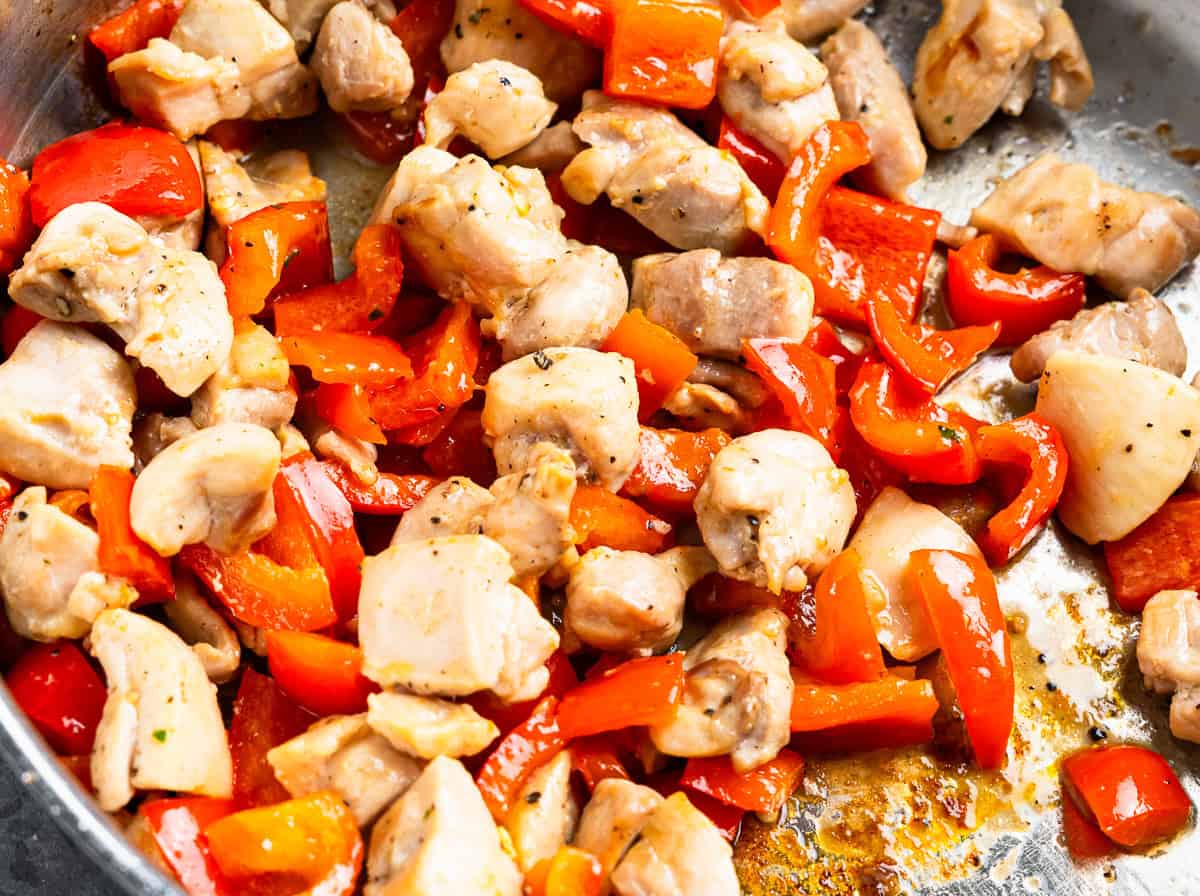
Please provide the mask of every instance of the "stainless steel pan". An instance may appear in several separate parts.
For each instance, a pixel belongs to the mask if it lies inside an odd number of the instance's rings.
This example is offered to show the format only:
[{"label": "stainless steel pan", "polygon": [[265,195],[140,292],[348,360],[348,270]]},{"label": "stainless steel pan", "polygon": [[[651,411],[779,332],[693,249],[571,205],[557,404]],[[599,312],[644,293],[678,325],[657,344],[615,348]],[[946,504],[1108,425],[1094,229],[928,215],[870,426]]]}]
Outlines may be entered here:
[{"label": "stainless steel pan", "polygon": [[[750,826],[738,852],[747,889],[756,893],[886,892],[910,888],[959,894],[1200,894],[1200,834],[1194,833],[1158,857],[1129,856],[1080,868],[1060,848],[1057,812],[1047,808],[1027,823],[994,808],[1007,803],[1011,782],[938,767],[939,780],[957,781],[963,801],[946,800],[928,818],[910,807],[923,802],[910,759],[863,777],[849,761],[814,762],[808,791],[781,832]],[[997,120],[954,154],[933,156],[929,175],[915,197],[961,223],[992,181],[1049,147],[1096,166],[1111,180],[1200,200],[1200,12],[1198,0],[1067,0],[1097,72],[1097,94],[1081,115],[1065,116],[1036,101],[1021,120]],[[1108,611],[1104,576],[1090,553],[1052,528],[1000,580],[1005,608],[1025,613],[1032,645],[1019,639],[1018,655],[1046,659],[1024,664],[1019,724],[1033,740],[1023,755],[1022,782],[1033,782],[1037,799],[1053,793],[1052,750],[1086,742],[1085,730],[1097,724],[1114,738],[1149,738],[1184,772],[1191,795],[1200,802],[1200,749],[1175,744],[1165,732],[1162,704],[1143,693],[1128,660],[1134,624]],[[96,124],[107,115],[83,82],[79,34],[104,14],[104,0],[0,0],[0,153],[23,165],[47,142]],[[133,850],[59,767],[0,687],[0,751],[24,787],[115,882],[132,894],[167,894],[177,892]],[[335,239],[354,234],[384,173],[364,165],[336,140],[334,129],[307,128],[319,172],[332,182]],[[869,12],[899,65],[907,69],[937,7],[935,0],[878,0]],[[1005,383],[1002,358],[995,358],[959,388],[980,413],[1027,406],[1030,394]],[[1179,315],[1195,357],[1200,359],[1200,272],[1182,275],[1165,293]],[[897,785],[908,787],[910,808],[893,816],[889,844],[877,846],[878,816],[863,820],[854,807],[876,809],[894,797]],[[946,810],[951,804],[977,812],[974,820]],[[890,868],[899,863],[919,870],[899,877]],[[933,827],[937,836],[912,832]]]}]

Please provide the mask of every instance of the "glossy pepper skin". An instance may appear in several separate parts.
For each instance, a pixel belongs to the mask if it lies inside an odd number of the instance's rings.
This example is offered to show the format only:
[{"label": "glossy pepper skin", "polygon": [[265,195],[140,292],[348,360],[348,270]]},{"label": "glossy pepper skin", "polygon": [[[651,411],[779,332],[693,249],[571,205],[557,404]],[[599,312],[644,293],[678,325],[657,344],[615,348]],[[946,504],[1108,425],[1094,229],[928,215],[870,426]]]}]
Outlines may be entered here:
[{"label": "glossy pepper skin", "polygon": [[868,607],[868,590],[878,587],[863,574],[862,563],[856,551],[846,550],[838,554],[821,574],[814,591],[814,609],[811,629],[802,628],[792,636],[793,653],[806,672],[826,682],[837,684],[876,680],[884,676],[886,668]]},{"label": "glossy pepper skin", "polygon": [[641,309],[634,309],[624,315],[602,345],[601,351],[620,353],[634,362],[639,396],[639,419],[644,423],[662,407],[665,400],[686,381],[697,365],[699,359],[681,340],[667,329],[649,320]]},{"label": "glossy pepper skin", "polygon": [[770,200],[775,198],[785,177],[787,166],[753,137],[739,130],[727,116],[723,116],[719,128],[718,147],[732,154],[750,178]]},{"label": "glossy pepper skin", "polygon": [[636,500],[656,513],[672,517],[691,514],[694,500],[705,478],[713,458],[732,438],[723,430],[714,428],[693,432],[677,429],[642,427],[639,439],[639,462],[621,489],[622,495]]},{"label": "glossy pepper skin", "polygon": [[804,752],[827,753],[863,751],[927,743],[933,739],[932,719],[938,709],[938,701],[929,682],[925,680],[911,680],[893,675],[867,682],[837,685],[816,681],[806,673],[793,669],[795,687],[791,712],[792,746]]},{"label": "glossy pepper skin", "polygon": [[299,705],[319,716],[346,715],[364,712],[368,695],[380,689],[361,675],[362,653],[359,647],[320,634],[282,631],[266,632],[268,663],[272,676],[283,691]]},{"label": "glossy pepper skin", "polygon": [[181,14],[187,0],[136,0],[132,5],[100,23],[88,35],[89,42],[97,48],[108,62],[128,53],[144,49],[152,38],[167,38]]},{"label": "glossy pepper skin", "polygon": [[[23,256],[32,243],[35,235],[30,208],[30,182],[25,172],[0,158],[0,276],[9,273],[19,265]],[[10,354],[15,343],[9,336],[8,318],[15,312],[23,311],[20,306],[16,306],[5,315],[4,341],[6,354]]]},{"label": "glossy pepper skin", "polygon": [[660,724],[670,719],[682,695],[684,682],[683,654],[668,654],[661,656],[630,659],[587,679],[563,695],[558,711],[558,726],[563,735],[569,739],[637,726]]},{"label": "glossy pepper skin", "polygon": [[83,755],[91,752],[97,728],[102,715],[107,692],[102,680],[78,647],[72,642],[63,641],[55,643],[37,644],[27,649],[7,673],[6,681],[13,698],[56,752],[66,755]]},{"label": "glossy pepper skin", "polygon": [[560,730],[557,719],[558,699],[548,695],[539,702],[528,717],[509,732],[491,752],[476,777],[476,783],[485,802],[497,822],[502,822],[524,783],[533,772],[566,746],[567,740]]},{"label": "glossy pepper skin", "polygon": [[609,0],[610,25],[604,63],[604,92],[609,95],[686,109],[703,109],[715,98],[719,46],[724,27],[724,16],[719,5],[701,0]]},{"label": "glossy pepper skin", "polygon": [[188,896],[234,896],[237,890],[221,871],[211,854],[204,831],[209,825],[234,812],[237,808],[232,800],[201,797],[185,797],[148,800],[137,811],[145,822],[164,861]]},{"label": "glossy pepper skin", "polygon": [[681,786],[707,795],[723,803],[748,811],[776,816],[800,783],[805,767],[803,757],[785,748],[773,759],[746,773],[735,772],[727,756],[689,759],[680,780]]},{"label": "glossy pepper skin", "polygon": [[1200,494],[1184,492],[1171,498],[1145,522],[1122,539],[1104,544],[1104,555],[1113,584],[1114,598],[1123,611],[1130,613],[1140,613],[1149,599],[1162,590],[1195,588],[1200,579],[1200,542],[1195,537],[1195,521],[1200,513]]},{"label": "glossy pepper skin", "polygon": [[100,570],[107,574],[127,579],[138,591],[140,604],[165,601],[174,597],[175,587],[169,560],[160,556],[134,533],[131,524],[129,506],[135,480],[133,472],[112,466],[101,466],[89,487],[89,504],[99,537],[98,557]]},{"label": "glossy pepper skin", "polygon": [[752,338],[743,341],[743,351],[748,369],[758,374],[781,405],[789,428],[817,439],[836,461],[840,451],[835,435],[838,413],[835,366],[833,362],[801,342],[774,338]]}]

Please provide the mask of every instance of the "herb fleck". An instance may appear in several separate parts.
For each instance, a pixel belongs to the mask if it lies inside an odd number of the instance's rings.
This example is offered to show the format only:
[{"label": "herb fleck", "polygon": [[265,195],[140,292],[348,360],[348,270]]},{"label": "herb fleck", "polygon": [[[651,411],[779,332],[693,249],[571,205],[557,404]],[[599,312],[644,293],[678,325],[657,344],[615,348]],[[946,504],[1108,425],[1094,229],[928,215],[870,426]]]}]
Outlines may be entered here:
[{"label": "herb fleck", "polygon": [[542,350],[539,350],[534,353],[533,358],[535,365],[540,369],[544,371],[549,369],[554,364],[553,360],[546,355]]},{"label": "herb fleck", "polygon": [[168,735],[167,731],[164,729],[157,729],[153,731],[152,735],[155,740],[160,743],[165,743],[167,739]]},{"label": "herb fleck", "polygon": [[959,442],[961,439],[961,435],[955,428],[943,425],[939,425],[938,428],[940,435],[945,439],[955,442]]}]

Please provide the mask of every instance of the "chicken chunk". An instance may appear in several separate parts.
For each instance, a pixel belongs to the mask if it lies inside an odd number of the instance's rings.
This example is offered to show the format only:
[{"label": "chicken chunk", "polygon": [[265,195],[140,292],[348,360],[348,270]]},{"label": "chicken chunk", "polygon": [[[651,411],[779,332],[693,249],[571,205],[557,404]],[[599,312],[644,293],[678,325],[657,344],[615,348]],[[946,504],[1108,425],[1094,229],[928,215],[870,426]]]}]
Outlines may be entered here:
[{"label": "chicken chunk", "polygon": [[856,513],[856,499],[847,473],[837,467],[820,443],[806,435],[778,430],[765,430],[733,440],[716,455],[694,504],[702,537],[724,574],[778,592],[785,590],[799,591],[842,549]]},{"label": "chicken chunk", "polygon": [[180,439],[197,431],[196,425],[187,417],[171,417],[158,412],[153,412],[142,417],[134,424],[132,436],[135,459],[135,472],[139,472],[156,456],[167,447]]},{"label": "chicken chunk", "polygon": [[1051,152],[1000,183],[972,215],[971,224],[984,231],[997,234],[1018,251],[1059,271],[1092,274],[1101,286],[1121,299],[1139,287],[1154,293],[1200,253],[1200,214],[1176,199],[1154,193],[1140,192],[1101,181],[1098,174],[1086,164],[1066,163]]},{"label": "chicken chunk", "polygon": [[1069,320],[1060,321],[1028,341],[1013,354],[1010,363],[1014,376],[1024,382],[1033,382],[1040,378],[1050,357],[1057,351],[1068,350],[1136,361],[1181,377],[1187,365],[1187,348],[1173,314],[1164,302],[1142,289],[1136,289],[1126,302],[1109,302],[1099,306],[1082,310]]},{"label": "chicken chunk", "polygon": [[648,729],[655,747],[665,754],[684,757],[730,755],[734,769],[744,773],[774,758],[790,737],[790,713],[794,687],[787,655],[787,618],[777,609],[762,609],[725,618],[687,652],[684,662],[686,676],[683,696],[671,720]]},{"label": "chicken chunk", "polygon": [[809,43],[829,33],[863,9],[870,0],[785,0],[782,4],[782,16],[789,34],[794,39],[801,42]]},{"label": "chicken chunk", "polygon": [[743,432],[754,427],[749,425],[752,421],[734,397],[711,385],[688,382],[684,382],[663,401],[662,409],[682,421],[686,428],[695,429],[717,428],[734,433]]},{"label": "chicken chunk", "polygon": [[556,104],[545,98],[541,81],[527,70],[500,58],[474,64],[449,76],[443,89],[427,105],[424,114],[426,144],[446,150],[455,136],[461,135],[480,148],[488,158],[495,159],[514,152],[530,143],[547,127],[557,108]]},{"label": "chicken chunk", "polygon": [[137,404],[132,372],[122,356],[82,328],[44,321],[28,332],[7,360],[0,364],[0,469],[20,479],[54,488],[88,488],[101,464],[130,469],[134,459],[131,447],[132,418]]},{"label": "chicken chunk", "polygon": [[1159,693],[1170,693],[1182,686],[1200,686],[1200,599],[1196,591],[1186,590],[1160,591],[1146,603],[1142,616],[1142,625],[1137,647],[1137,659],[1148,688]]},{"label": "chicken chunk", "polygon": [[1178,689],[1171,702],[1169,720],[1171,733],[1177,738],[1200,744],[1200,686],[1186,686]]},{"label": "chicken chunk", "polygon": [[598,80],[601,57],[598,51],[544,23],[516,0],[456,0],[453,24],[440,46],[441,58],[448,73],[453,74],[468,68],[473,64],[498,59],[512,63],[534,74],[542,83],[545,95],[555,102],[576,100],[585,89]]},{"label": "chicken chunk", "polygon": [[558,645],[558,633],[543,619],[525,593],[509,583],[514,575],[508,553],[497,542],[479,534],[400,543],[365,561],[359,605],[359,636],[364,656],[364,675],[386,687],[398,686],[424,695],[461,696],[489,689],[506,701],[530,700],[542,692],[549,677],[543,663]]},{"label": "chicken chunk", "polygon": [[557,444],[572,453],[578,476],[596,481],[615,493],[635,467],[639,456],[638,396],[633,362],[623,356],[580,348],[558,348],[536,353],[505,364],[489,378],[481,421],[502,474],[524,472],[530,465],[534,450],[542,441]]},{"label": "chicken chunk", "polygon": [[780,27],[759,27],[736,22],[729,29],[722,43],[717,82],[718,97],[722,109],[740,130],[753,137],[786,163],[802,148],[812,134],[825,122],[839,119],[838,108],[825,66],[800,43],[794,40]]},{"label": "chicken chunk", "polygon": [[667,110],[620,99],[609,98],[594,90],[584,95],[583,108],[573,123],[574,132],[589,146],[562,172],[562,183],[573,200],[590,205],[602,194],[668,243],[680,249],[712,248],[732,255],[765,230],[768,202],[732,157],[707,144]]},{"label": "chicken chunk", "polygon": [[176,577],[174,598],[164,603],[163,608],[169,627],[192,648],[200,660],[210,680],[216,684],[223,684],[231,680],[239,669],[241,660],[241,645],[234,628],[211,606],[189,574]]},{"label": "chicken chunk", "polygon": [[507,166],[520,166],[528,168],[535,168],[546,174],[561,172],[585,146],[575,135],[570,121],[560,121],[541,132],[528,144],[499,160],[500,164]]},{"label": "chicken chunk", "polygon": [[558,849],[570,842],[579,818],[579,806],[571,787],[572,759],[569,751],[563,750],[532,773],[519,792],[502,824],[511,837],[519,869],[526,874],[542,860],[552,858]]},{"label": "chicken chunk", "polygon": [[322,22],[328,13],[341,0],[260,0],[279,23],[285,27],[293,38],[298,54],[302,54],[312,43],[319,31]]},{"label": "chicken chunk", "polygon": [[331,716],[316,722],[303,733],[270,750],[266,755],[275,776],[292,797],[299,797],[322,791],[333,791],[346,802],[360,827],[368,827],[419,778],[422,770],[422,762],[393,748],[386,739],[368,726],[366,714]]},{"label": "chicken chunk", "polygon": [[476,755],[485,749],[500,733],[496,725],[476,712],[470,705],[392,691],[386,691],[368,696],[367,722],[373,730],[382,735],[396,748],[406,754],[426,759],[442,755],[455,757]]},{"label": "chicken chunk", "polygon": [[1057,511],[1065,526],[1089,544],[1120,539],[1150,517],[1189,475],[1200,437],[1200,391],[1163,371],[1132,361],[1072,351],[1057,351],[1048,361],[1039,385],[1036,412],[1059,430],[1070,458],[1065,487]]},{"label": "chicken chunk", "polygon": [[700,579],[716,570],[716,564],[705,548],[677,547],[656,556],[634,551],[619,551],[600,546],[588,551],[571,571],[564,614],[564,623],[568,630],[583,643],[600,650],[618,653],[654,653],[665,649],[675,642],[682,627],[686,592]]},{"label": "chicken chunk", "polygon": [[373,486],[379,477],[377,446],[368,441],[347,435],[331,427],[313,414],[302,412],[300,420],[304,430],[296,432],[305,443],[304,451],[311,451],[321,458],[337,461],[347,467],[353,476],[366,486]]},{"label": "chicken chunk", "polygon": [[414,784],[387,811],[372,831],[367,859],[365,896],[445,896],[449,894],[494,894],[498,896],[520,896],[523,877],[501,845],[499,835],[488,810],[469,773],[457,760],[442,756],[431,761]]},{"label": "chicken chunk", "polygon": [[287,359],[274,336],[267,329],[252,323],[239,325],[229,356],[219,370],[210,377],[192,397],[191,419],[197,427],[203,428],[224,423],[248,423],[274,431],[292,419],[298,398],[291,384],[291,371]]},{"label": "chicken chunk", "polygon": [[649,817],[638,839],[611,875],[612,889],[620,896],[737,896],[742,892],[733,865],[732,849],[713,822],[702,812],[694,807],[683,792],[677,792],[665,800]]},{"label": "chicken chunk", "polygon": [[724,258],[714,249],[701,249],[679,254],[664,253],[644,256],[634,261],[631,306],[642,309],[650,320],[669,329],[697,353],[735,359],[742,353],[742,339],[757,337],[779,337],[802,340],[811,326],[814,298],[810,280],[792,266],[766,258]]},{"label": "chicken chunk", "polygon": [[226,798],[232,795],[232,763],[216,692],[196,654],[176,634],[148,617],[121,609],[110,609],[100,614],[92,628],[89,647],[104,669],[108,692],[91,759],[91,775],[100,808],[111,813],[125,806],[137,790],[164,790]]},{"label": "chicken chunk", "polygon": [[610,891],[609,877],[641,831],[650,815],[662,804],[663,798],[657,791],[624,779],[608,778],[598,782],[580,818],[574,841],[575,846],[588,852],[597,858],[603,870],[602,896]]},{"label": "chicken chunk", "polygon": [[927,161],[927,155],[905,84],[892,64],[882,43],[870,28],[857,20],[847,22],[821,46],[822,59],[829,70],[831,85],[842,120],[859,122],[869,138],[871,162],[854,173],[854,177],[868,189],[900,202],[906,202],[909,188],[923,177]]},{"label": "chicken chunk", "polygon": [[139,537],[163,556],[174,556],[186,545],[202,542],[225,554],[243,549],[269,532],[276,525],[272,487],[280,462],[280,445],[273,433],[261,427],[240,423],[225,423],[203,429],[170,445],[155,457],[136,479],[130,502],[131,525]]},{"label": "chicken chunk", "polygon": [[452,477],[431,488],[423,498],[402,516],[390,542],[391,546],[456,535],[483,534],[485,518],[495,499],[490,492],[466,477]]},{"label": "chicken chunk", "polygon": [[400,38],[359,0],[342,0],[328,12],[320,29],[311,61],[312,70],[319,80],[329,105],[335,112],[344,113],[353,111],[382,112],[399,107],[407,100],[414,86],[414,76],[409,57]]}]

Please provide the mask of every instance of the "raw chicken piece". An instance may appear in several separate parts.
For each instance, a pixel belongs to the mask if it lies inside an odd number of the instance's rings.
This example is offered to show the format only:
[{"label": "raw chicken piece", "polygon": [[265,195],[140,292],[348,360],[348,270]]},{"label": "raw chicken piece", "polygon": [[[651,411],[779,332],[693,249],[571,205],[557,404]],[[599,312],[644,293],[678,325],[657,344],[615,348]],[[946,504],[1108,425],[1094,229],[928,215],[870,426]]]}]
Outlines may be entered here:
[{"label": "raw chicken piece", "polygon": [[529,71],[502,59],[476,63],[447,77],[444,88],[427,105],[424,112],[425,143],[445,150],[456,135],[461,135],[480,148],[488,158],[495,159],[513,152],[529,144],[547,127],[558,106],[545,98],[540,80]]},{"label": "raw chicken piece", "polygon": [[352,111],[383,112],[399,107],[408,99],[414,84],[414,76],[409,57],[399,37],[373,14],[361,0],[344,0],[333,7],[324,18],[311,60],[312,69],[320,82],[330,107],[336,112],[344,113]]},{"label": "raw chicken piece", "polygon": [[323,201],[327,195],[324,181],[312,175],[307,154],[299,150],[283,150],[242,163],[233,155],[215,144],[202,140],[198,144],[210,211],[221,252],[213,253],[213,238],[210,234],[210,254],[217,258],[224,257],[224,232],[228,226],[254,212],[275,204],[303,201]]},{"label": "raw chicken piece", "polygon": [[544,130],[528,144],[499,160],[499,164],[510,166],[519,166],[541,170],[544,174],[557,173],[566,167],[574,157],[586,147],[576,136],[569,121],[561,121]]},{"label": "raw chicken piece", "polygon": [[650,815],[663,803],[663,797],[651,788],[618,778],[608,778],[598,782],[580,818],[573,845],[590,853],[599,860],[604,873],[601,894],[605,896],[610,890],[609,876],[641,831]]},{"label": "raw chicken piece", "polygon": [[240,667],[241,645],[234,630],[201,593],[191,575],[178,575],[175,581],[175,598],[165,602],[163,608],[169,627],[192,648],[200,660],[209,679],[216,684],[224,684],[232,679]]},{"label": "raw chicken piece", "polygon": [[1148,688],[1158,693],[1171,693],[1181,686],[1200,686],[1200,598],[1195,590],[1171,590],[1159,592],[1147,602],[1142,614],[1142,625],[1137,646],[1138,664]]},{"label": "raw chicken piece", "polygon": [[1200,214],[1178,200],[1155,193],[1141,192],[1101,181],[1098,174],[1087,165],[1065,162],[1050,152],[1001,182],[971,216],[971,225],[1000,236],[1016,250],[1059,271],[1091,274],[1103,288],[1121,298],[1129,296],[1136,287],[1155,292],[1200,253]]},{"label": "raw chicken piece", "polygon": [[368,696],[367,724],[403,753],[425,759],[431,759],[440,755],[455,757],[477,755],[501,734],[494,723],[478,714],[470,705],[394,691],[385,691]]},{"label": "raw chicken piece", "polygon": [[296,408],[297,396],[290,382],[291,371],[287,359],[274,336],[265,328],[253,323],[240,324],[234,337],[232,349],[226,361],[192,397],[191,420],[200,428],[226,423],[250,423],[273,431],[291,420]]},{"label": "raw chicken piece", "polygon": [[793,39],[806,43],[811,42],[832,31],[848,19],[855,15],[867,5],[870,0],[785,0],[782,4],[782,16],[788,32]]},{"label": "raw chicken piece", "polygon": [[540,860],[552,858],[559,848],[567,844],[573,836],[579,816],[579,807],[571,788],[572,758],[568,750],[562,750],[532,774],[521,789],[503,823],[511,838],[520,870],[527,875]]}]

